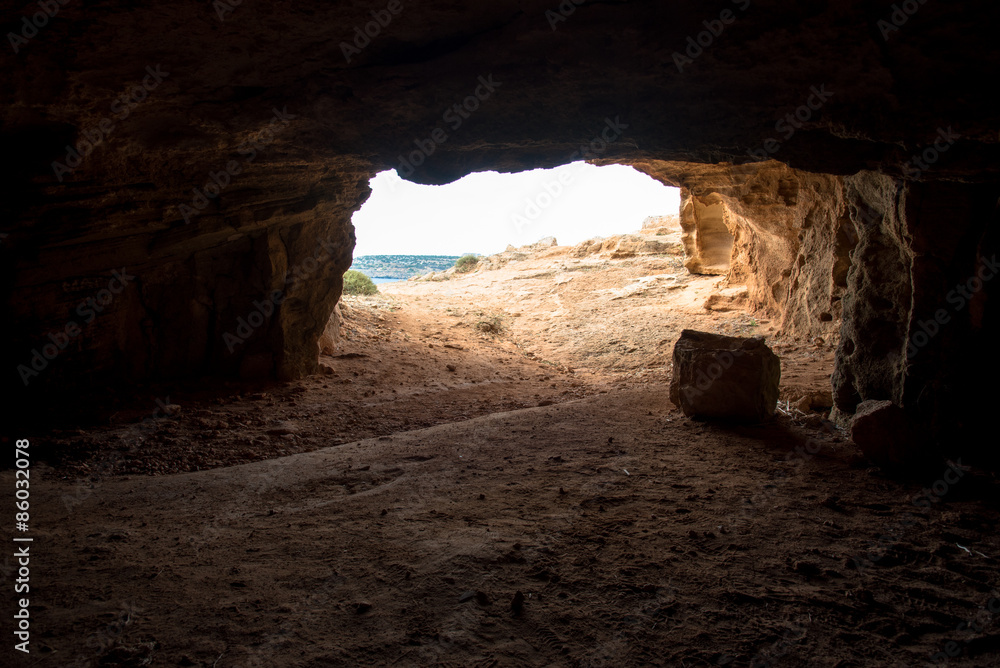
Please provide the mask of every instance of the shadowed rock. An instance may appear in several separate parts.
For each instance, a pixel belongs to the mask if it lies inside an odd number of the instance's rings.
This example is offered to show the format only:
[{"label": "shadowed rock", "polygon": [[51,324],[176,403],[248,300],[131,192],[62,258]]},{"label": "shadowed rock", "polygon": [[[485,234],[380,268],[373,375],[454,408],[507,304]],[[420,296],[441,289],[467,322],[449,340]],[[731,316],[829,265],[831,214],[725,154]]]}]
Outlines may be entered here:
[{"label": "shadowed rock", "polygon": [[674,371],[670,389],[671,400],[688,416],[749,422],[763,421],[773,416],[779,392],[780,359],[766,346],[761,338],[729,337],[685,329],[674,348],[673,357]]},{"label": "shadowed rock", "polygon": [[859,404],[851,423],[851,439],[857,444],[868,459],[881,467],[893,469],[905,466],[913,460],[915,436],[906,414],[902,408],[887,400],[868,400]]}]

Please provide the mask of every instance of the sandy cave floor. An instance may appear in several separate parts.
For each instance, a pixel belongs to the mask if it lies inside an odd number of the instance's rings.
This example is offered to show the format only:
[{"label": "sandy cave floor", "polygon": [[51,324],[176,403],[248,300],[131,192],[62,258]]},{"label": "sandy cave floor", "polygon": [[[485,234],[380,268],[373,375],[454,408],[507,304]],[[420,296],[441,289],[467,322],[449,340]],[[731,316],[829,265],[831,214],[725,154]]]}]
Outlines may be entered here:
[{"label": "sandy cave floor", "polygon": [[[290,384],[153,386],[89,409],[96,420],[33,435],[32,534],[33,665],[286,666],[748,666],[923,666],[946,648],[958,654],[948,665],[1000,665],[1000,591],[997,484],[994,476],[962,468],[960,481],[924,507],[913,504],[924,485],[886,479],[863,461],[845,435],[819,414],[790,410],[766,426],[730,427],[688,420],[666,397],[672,345],[683,327],[734,334],[771,334],[775,325],[734,308],[708,312],[707,299],[725,291],[717,279],[686,276],[676,256],[577,259],[555,250],[462,278],[387,286],[380,297],[346,299],[340,347],[321,359],[329,372]],[[828,387],[835,341],[771,340],[783,364],[782,398],[790,402]],[[172,416],[144,426],[158,399],[172,406]],[[13,473],[0,474],[13,490]],[[9,557],[0,574],[10,579]]]}]

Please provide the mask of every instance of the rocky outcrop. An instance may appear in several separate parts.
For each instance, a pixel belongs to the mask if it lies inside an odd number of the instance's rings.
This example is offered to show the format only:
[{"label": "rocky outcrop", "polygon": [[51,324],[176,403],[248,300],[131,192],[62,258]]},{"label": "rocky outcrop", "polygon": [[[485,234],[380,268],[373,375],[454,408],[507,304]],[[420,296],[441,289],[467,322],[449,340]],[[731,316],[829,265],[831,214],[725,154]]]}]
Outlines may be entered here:
[{"label": "rocky outcrop", "polygon": [[641,255],[673,254],[676,250],[676,245],[669,241],[643,235],[629,235],[616,235],[606,238],[593,238],[577,244],[570,252],[575,257],[583,257],[597,255],[613,259],[624,259]]},{"label": "rocky outcrop", "polygon": [[991,428],[990,417],[997,396],[992,380],[1000,369],[1000,357],[995,342],[1000,265],[996,262],[1000,244],[998,209],[1000,187],[897,180],[868,172],[845,179],[855,245],[847,280],[840,341],[833,381],[836,406],[841,415],[850,415],[866,400],[890,400],[904,411],[912,428],[927,440],[926,446],[938,452],[996,464],[1000,459],[994,447],[983,442],[980,435]]},{"label": "rocky outcrop", "polygon": [[680,228],[680,220],[678,215],[674,214],[669,215],[655,216],[648,216],[643,222],[640,229],[641,233],[650,233],[660,235],[666,235]]},{"label": "rocky outcrop", "polygon": [[830,334],[838,328],[853,238],[842,177],[801,172],[776,162],[742,165],[697,165],[660,161],[644,161],[631,164],[662,182],[682,189],[681,220],[687,267],[692,273],[725,275],[730,284],[747,285],[749,307],[778,318],[783,334],[810,337]]},{"label": "rocky outcrop", "polygon": [[759,423],[773,416],[779,394],[780,360],[764,343],[763,338],[746,338],[730,337],[684,329],[673,350],[673,372],[670,388],[670,400],[690,417]]}]

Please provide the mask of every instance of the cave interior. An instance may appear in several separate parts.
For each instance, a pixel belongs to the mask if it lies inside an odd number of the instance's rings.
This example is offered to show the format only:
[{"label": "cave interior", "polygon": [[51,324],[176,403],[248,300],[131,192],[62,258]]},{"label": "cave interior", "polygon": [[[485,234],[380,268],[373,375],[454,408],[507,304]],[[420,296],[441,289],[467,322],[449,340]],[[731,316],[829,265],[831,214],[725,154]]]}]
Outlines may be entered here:
[{"label": "cave interior", "polygon": [[[996,344],[1000,113],[985,75],[1000,68],[996,3],[734,0],[717,4],[514,0],[477,4],[443,2],[335,3],[180,3],[134,6],[100,0],[0,9],[10,33],[2,67],[4,186],[1,249],[9,430],[43,441],[49,426],[87,420],[95,395],[126,395],[137,384],[213,379],[292,382],[318,374],[318,344],[331,319],[356,242],[351,217],[367,199],[370,179],[387,168],[416,183],[445,184],[477,171],[513,172],[583,161],[630,166],[680,191],[687,269],[747,286],[748,308],[779,323],[782,337],[837,337],[832,418],[844,427],[865,401],[891,401],[902,413],[905,463],[935,471],[955,462],[989,473],[1000,464],[992,422],[1000,360]],[[259,309],[268,317],[245,337],[236,332],[238,320]],[[859,487],[873,474],[861,469],[850,472]]]}]

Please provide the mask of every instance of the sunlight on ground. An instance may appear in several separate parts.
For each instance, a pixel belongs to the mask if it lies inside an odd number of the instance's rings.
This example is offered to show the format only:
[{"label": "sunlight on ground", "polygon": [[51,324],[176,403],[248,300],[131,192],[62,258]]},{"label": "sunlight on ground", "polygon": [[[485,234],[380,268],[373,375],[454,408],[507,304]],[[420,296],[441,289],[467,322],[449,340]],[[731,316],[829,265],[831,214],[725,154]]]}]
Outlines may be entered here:
[{"label": "sunlight on ground", "polygon": [[519,246],[532,243],[546,236],[555,236],[561,245],[575,244],[592,237],[635,232],[647,216],[677,214],[679,207],[679,189],[667,187],[630,167],[618,165],[598,167],[580,161],[553,169],[506,174],[477,172],[445,186],[427,186],[405,181],[393,171],[382,172],[371,180],[372,196],[353,217],[358,241],[354,256],[393,254],[433,255],[490,254],[504,250],[508,244]]}]

